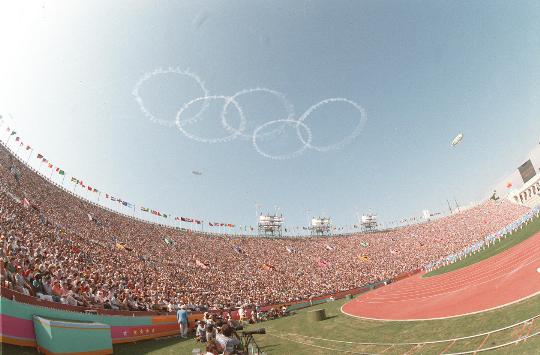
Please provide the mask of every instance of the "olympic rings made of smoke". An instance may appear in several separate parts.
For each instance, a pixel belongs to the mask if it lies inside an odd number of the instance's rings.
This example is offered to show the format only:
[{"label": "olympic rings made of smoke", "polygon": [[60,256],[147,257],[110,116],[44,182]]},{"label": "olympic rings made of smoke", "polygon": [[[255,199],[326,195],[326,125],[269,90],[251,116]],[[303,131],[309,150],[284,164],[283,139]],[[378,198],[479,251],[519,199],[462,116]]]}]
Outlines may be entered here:
[{"label": "olympic rings made of smoke", "polygon": [[[145,73],[136,84],[132,93],[143,115],[152,122],[167,127],[175,127],[187,138],[202,143],[212,144],[225,143],[232,141],[238,138],[251,141],[253,147],[258,154],[266,158],[274,160],[284,160],[296,158],[300,156],[309,149],[320,152],[337,151],[349,144],[361,134],[367,122],[367,113],[362,106],[350,99],[338,97],[324,99],[310,107],[296,119],[294,107],[283,93],[270,89],[262,87],[241,90],[231,96],[219,95],[211,95],[201,78],[188,70],[171,67],[167,69],[158,68],[151,72]],[[194,81],[201,88],[202,96],[196,97],[183,104],[178,111],[174,119],[156,117],[145,105],[144,101],[140,94],[140,89],[145,83],[154,78],[163,75],[174,75],[183,76]],[[306,122],[313,113],[326,104],[341,103],[351,105],[358,113],[358,123],[351,133],[337,143],[324,146],[317,146],[312,144],[313,133]],[[241,106],[237,100],[240,96],[248,95],[253,93],[266,93],[272,95],[278,99],[284,107],[286,114],[284,118],[268,121],[258,126],[251,132],[246,132],[247,119]],[[216,138],[201,137],[188,132],[187,127],[198,122],[201,116],[206,111],[211,100],[222,100],[224,104],[220,116],[221,126],[231,134]],[[277,155],[263,151],[258,142],[281,133],[286,126],[292,126],[296,129],[297,137],[303,145],[295,151],[287,154]],[[227,119],[227,114],[232,106],[238,113],[240,121],[237,128],[232,126]],[[201,101],[203,106],[193,115],[189,117],[182,117],[190,106]],[[272,125],[277,125],[278,127],[265,133],[261,131]],[[307,133],[307,139],[302,135],[301,128]]]}]

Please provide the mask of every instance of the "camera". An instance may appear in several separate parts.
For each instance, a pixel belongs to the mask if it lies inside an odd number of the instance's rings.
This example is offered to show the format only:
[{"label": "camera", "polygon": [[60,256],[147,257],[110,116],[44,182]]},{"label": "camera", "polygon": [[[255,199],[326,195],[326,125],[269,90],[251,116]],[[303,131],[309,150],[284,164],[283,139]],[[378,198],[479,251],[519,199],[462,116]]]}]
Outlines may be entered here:
[{"label": "camera", "polygon": [[265,328],[261,328],[259,329],[248,331],[243,331],[242,334],[245,335],[251,335],[262,334],[266,334],[266,332]]}]

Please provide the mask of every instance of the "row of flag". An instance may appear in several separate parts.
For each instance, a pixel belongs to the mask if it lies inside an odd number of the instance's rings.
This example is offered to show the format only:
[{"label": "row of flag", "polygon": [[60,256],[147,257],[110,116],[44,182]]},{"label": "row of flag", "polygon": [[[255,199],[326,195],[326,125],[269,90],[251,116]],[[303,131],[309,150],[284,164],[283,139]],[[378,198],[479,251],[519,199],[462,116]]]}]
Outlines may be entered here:
[{"label": "row of flag", "polygon": [[[51,169],[51,174],[54,172],[61,176],[65,176],[65,171],[51,162],[42,154],[38,152],[36,159],[41,160],[41,164],[46,164],[47,168]],[[76,185],[93,193],[101,194],[101,191],[96,188],[86,184],[81,180],[72,176],[70,181]],[[135,205],[120,198],[118,198],[106,193],[104,197],[125,207],[135,209]],[[164,218],[172,217],[170,214],[161,212],[160,211],[141,206],[140,211]],[[209,227],[241,228],[239,229],[242,230],[242,225],[238,226],[232,223],[212,222],[206,222]],[[175,217],[174,220],[182,222],[191,223],[199,225],[203,225],[204,221],[193,218],[185,217]],[[17,136],[17,132],[9,127],[7,127],[5,131],[9,133],[9,137],[15,136],[15,141],[19,142],[19,146],[22,147],[25,145],[22,141],[21,137]],[[357,224],[348,227],[342,226],[332,226],[329,228],[333,231],[340,231],[350,229],[357,229],[361,227]],[[388,225],[396,225],[402,223],[421,220],[421,217],[413,217],[407,219],[407,218],[397,221],[389,222]],[[292,227],[284,228],[284,232],[304,230],[309,230],[310,227],[303,226],[303,227],[298,226]],[[251,226],[244,226],[243,231],[253,231],[256,229]],[[26,150],[32,154],[33,150],[34,150],[30,145],[26,144]],[[433,215],[437,215],[440,213],[432,214]]]}]

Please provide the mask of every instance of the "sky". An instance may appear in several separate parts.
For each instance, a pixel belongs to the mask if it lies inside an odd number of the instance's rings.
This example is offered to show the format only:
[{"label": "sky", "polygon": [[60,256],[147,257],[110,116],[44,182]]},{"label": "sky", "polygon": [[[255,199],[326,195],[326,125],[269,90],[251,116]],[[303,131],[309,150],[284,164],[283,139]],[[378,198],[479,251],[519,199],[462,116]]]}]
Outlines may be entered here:
[{"label": "sky", "polygon": [[[312,216],[329,216],[336,225],[356,224],[357,214],[374,212],[382,222],[422,215],[422,210],[447,212],[447,201],[463,206],[484,199],[523,163],[540,142],[540,3],[533,1],[332,1],[245,1],[110,2],[106,1],[4,2],[0,5],[0,112],[23,140],[71,176],[123,200],[170,214],[239,225],[255,225],[257,213],[282,213],[288,226],[305,225]],[[458,133],[465,134],[462,143],[453,149],[449,144]],[[49,173],[33,156],[28,163]]]}]

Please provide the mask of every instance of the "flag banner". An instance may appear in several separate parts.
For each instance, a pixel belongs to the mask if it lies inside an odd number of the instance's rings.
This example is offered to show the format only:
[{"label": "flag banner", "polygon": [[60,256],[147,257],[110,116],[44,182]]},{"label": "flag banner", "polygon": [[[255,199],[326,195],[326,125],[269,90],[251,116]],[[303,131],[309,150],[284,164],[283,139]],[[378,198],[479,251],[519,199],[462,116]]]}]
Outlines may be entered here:
[{"label": "flag banner", "polygon": [[195,260],[197,266],[201,267],[203,269],[208,269],[208,267],[207,263],[204,263],[198,259]]},{"label": "flag banner", "polygon": [[273,265],[265,263],[264,262],[261,266],[262,269],[266,271],[274,271],[275,269],[275,267]]},{"label": "flag banner", "polygon": [[22,204],[24,208],[29,208],[30,206],[30,204],[28,200],[26,199],[28,198],[24,198],[22,201]]},{"label": "flag banner", "polygon": [[322,259],[319,259],[317,263],[319,267],[324,268],[326,268],[329,264],[326,260]]},{"label": "flag banner", "polygon": [[363,255],[359,255],[358,258],[361,261],[369,261],[369,259],[370,259],[368,255],[364,254]]}]

